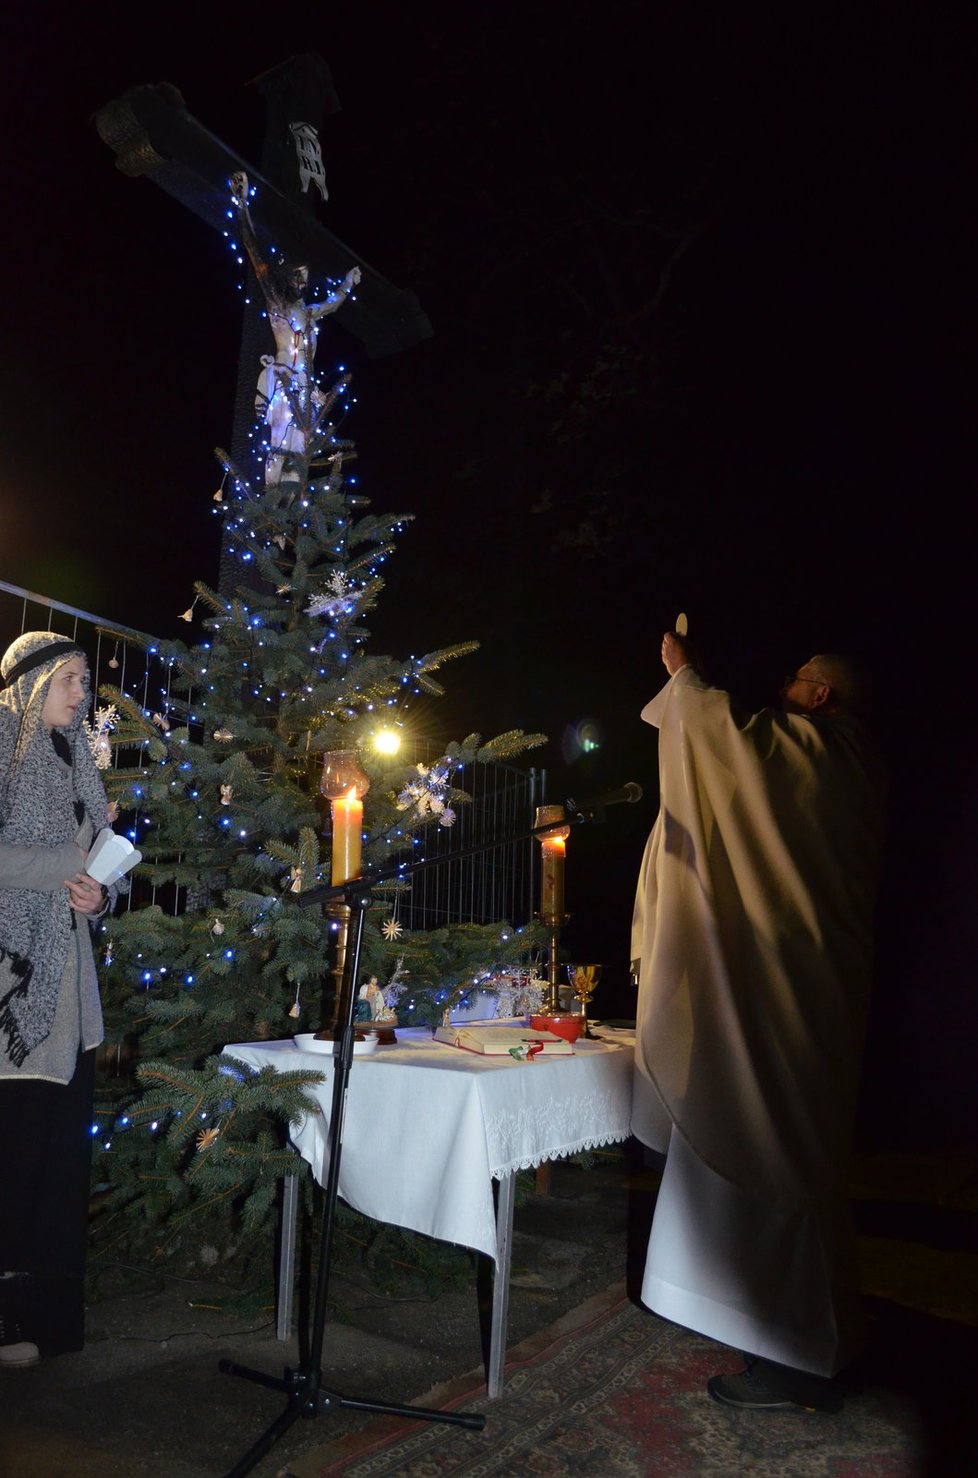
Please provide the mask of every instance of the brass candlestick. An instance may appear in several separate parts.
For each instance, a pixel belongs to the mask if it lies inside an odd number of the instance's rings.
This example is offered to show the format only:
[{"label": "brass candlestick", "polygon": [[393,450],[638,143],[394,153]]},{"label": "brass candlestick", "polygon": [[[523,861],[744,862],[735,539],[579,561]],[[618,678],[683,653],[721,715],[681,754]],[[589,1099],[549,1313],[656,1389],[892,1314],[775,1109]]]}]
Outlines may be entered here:
[{"label": "brass candlestick", "polygon": [[330,922],[331,932],[335,931],[334,963],[326,978],[333,980],[333,992],[331,1001],[326,999],[326,983],[324,982],[323,997],[321,1008],[321,1035],[334,1036],[337,1032],[340,1015],[351,915],[351,906],[340,900],[333,900],[325,905],[325,913]]},{"label": "brass candlestick", "polygon": [[548,987],[546,1002],[538,1015],[558,1015],[562,1014],[559,1002],[559,990],[558,979],[560,930],[570,917],[565,914],[541,913],[541,920],[549,931]]},{"label": "brass candlestick", "polygon": [[567,966],[567,975],[575,996],[581,1003],[582,1028],[581,1037],[594,1038],[588,1027],[587,1016],[588,1004],[600,981],[602,970],[602,964],[572,964]]}]

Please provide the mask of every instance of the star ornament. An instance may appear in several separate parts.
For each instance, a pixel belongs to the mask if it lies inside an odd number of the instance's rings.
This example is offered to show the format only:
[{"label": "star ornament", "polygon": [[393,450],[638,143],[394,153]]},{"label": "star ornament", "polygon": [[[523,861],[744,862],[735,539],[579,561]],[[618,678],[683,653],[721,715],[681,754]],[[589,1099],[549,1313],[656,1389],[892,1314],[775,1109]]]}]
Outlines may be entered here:
[{"label": "star ornament", "polygon": [[382,933],[387,940],[391,942],[395,941],[401,936],[403,929],[400,923],[395,918],[391,918],[386,921],[382,927]]},{"label": "star ornament", "polygon": [[219,1136],[219,1129],[215,1127],[210,1127],[203,1130],[197,1135],[196,1144],[198,1153],[206,1150],[211,1147]]}]

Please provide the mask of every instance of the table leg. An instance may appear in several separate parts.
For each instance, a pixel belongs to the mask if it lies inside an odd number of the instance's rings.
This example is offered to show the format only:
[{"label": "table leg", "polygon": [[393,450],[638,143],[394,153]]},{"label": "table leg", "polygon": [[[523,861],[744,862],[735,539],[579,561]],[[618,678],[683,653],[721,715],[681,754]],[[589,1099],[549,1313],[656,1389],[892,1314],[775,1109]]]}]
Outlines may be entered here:
[{"label": "table leg", "polygon": [[502,1393],[505,1358],[516,1180],[515,1173],[499,1178],[496,1220],[497,1252],[493,1283],[487,1391],[489,1400],[498,1398]]},{"label": "table leg", "polygon": [[276,1333],[278,1340],[284,1341],[290,1338],[294,1283],[296,1227],[299,1191],[299,1176],[285,1175],[283,1183],[283,1196],[280,1223],[280,1246]]},{"label": "table leg", "polygon": [[[496,1219],[497,1251],[493,1283],[487,1388],[489,1399],[496,1399],[502,1393],[506,1346],[516,1178],[512,1173],[499,1179]],[[281,1216],[276,1335],[281,1342],[290,1339],[294,1289],[295,1245],[299,1190],[298,1177],[288,1175],[284,1178]]]}]

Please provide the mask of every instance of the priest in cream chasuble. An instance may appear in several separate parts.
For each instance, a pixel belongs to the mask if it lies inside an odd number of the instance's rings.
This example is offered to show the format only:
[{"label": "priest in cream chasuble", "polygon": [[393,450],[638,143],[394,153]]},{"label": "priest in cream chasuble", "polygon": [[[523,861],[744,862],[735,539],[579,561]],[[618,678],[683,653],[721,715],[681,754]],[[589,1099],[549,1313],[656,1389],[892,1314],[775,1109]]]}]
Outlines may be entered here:
[{"label": "priest in cream chasuble", "polygon": [[857,1352],[860,1325],[845,1191],[871,972],[874,903],[881,829],[881,789],[871,738],[858,717],[850,669],[840,658],[814,658],[785,682],[784,709],[750,714],[693,670],[683,640],[667,632],[662,653],[671,679],[641,714],[659,730],[660,811],[644,855],[637,889],[631,953],[639,968],[634,1133],[668,1156],[650,1240],[642,1300],[661,1315],[755,1355],[822,1376],[832,1376]]}]

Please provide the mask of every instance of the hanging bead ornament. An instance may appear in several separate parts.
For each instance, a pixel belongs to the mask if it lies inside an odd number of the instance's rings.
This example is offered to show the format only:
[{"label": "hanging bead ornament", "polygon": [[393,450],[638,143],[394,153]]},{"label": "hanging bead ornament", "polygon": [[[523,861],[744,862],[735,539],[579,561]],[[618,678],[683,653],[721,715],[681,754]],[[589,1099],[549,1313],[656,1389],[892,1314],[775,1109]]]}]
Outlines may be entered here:
[{"label": "hanging bead ornament", "polygon": [[227,479],[227,470],[225,470],[221,485],[220,486],[213,496],[213,501],[219,504],[223,502],[224,490]]},{"label": "hanging bead ornament", "polygon": [[399,921],[400,891],[395,893],[391,909],[391,917],[385,921],[381,928],[381,933],[388,942],[395,942],[404,931]]},{"label": "hanging bead ornament", "polygon": [[179,618],[189,623],[192,621],[194,609],[200,597],[199,594],[195,596],[193,601],[189,607],[181,614]]},{"label": "hanging bead ornament", "polygon": [[290,891],[296,894],[301,893],[304,874],[304,869],[300,866],[292,866],[290,870]]},{"label": "hanging bead ornament", "polygon": [[230,805],[233,795],[233,786],[230,784],[223,783],[220,785],[221,799],[221,804],[225,806]]},{"label": "hanging bead ornament", "polygon": [[111,669],[115,670],[119,668],[118,653],[118,642],[116,642],[115,649],[112,658],[110,658],[107,665]]},{"label": "hanging bead ornament", "polygon": [[225,927],[219,918],[215,918],[211,927],[211,933],[215,936],[221,936],[225,931]]},{"label": "hanging bead ornament", "polygon": [[299,1019],[301,1015],[301,1009],[299,995],[299,987],[297,984],[295,999],[287,1015],[292,1019]]}]

